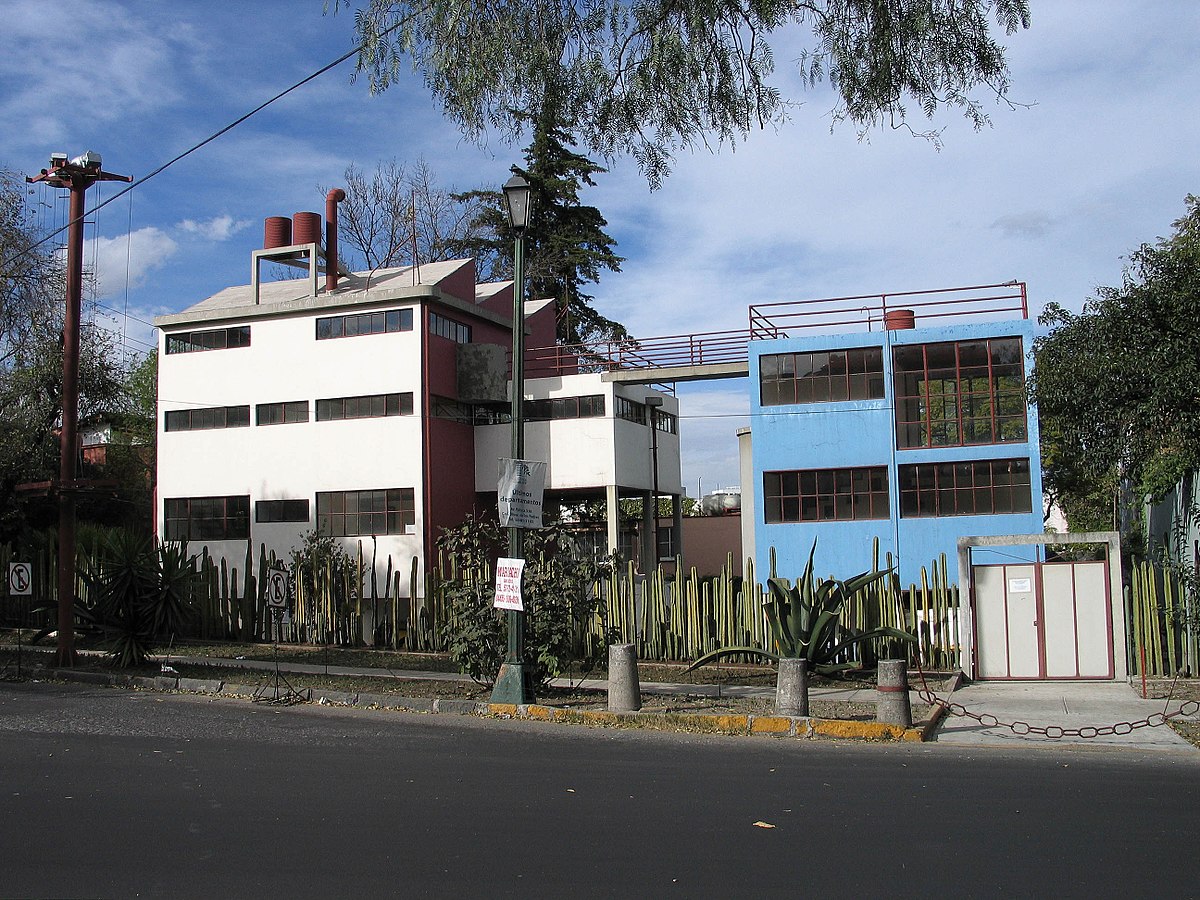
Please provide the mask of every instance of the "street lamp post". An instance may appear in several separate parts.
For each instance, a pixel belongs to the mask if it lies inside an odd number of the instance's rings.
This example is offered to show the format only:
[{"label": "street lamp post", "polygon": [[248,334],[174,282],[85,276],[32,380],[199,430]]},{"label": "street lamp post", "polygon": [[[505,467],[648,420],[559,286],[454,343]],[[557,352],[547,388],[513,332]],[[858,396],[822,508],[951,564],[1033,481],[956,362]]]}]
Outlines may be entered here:
[{"label": "street lamp post", "polygon": [[[513,311],[512,316],[513,339],[511,389],[511,453],[514,460],[524,459],[524,416],[523,412],[524,356],[525,232],[530,220],[531,192],[528,182],[522,176],[514,174],[502,187],[509,223],[514,233]],[[499,672],[492,694],[492,703],[525,704],[534,702],[533,673],[525,658],[525,611],[508,610],[508,645],[506,659]],[[518,560],[524,556],[521,529],[511,526],[508,530],[508,557]]]},{"label": "street lamp post", "polygon": [[658,499],[659,495],[659,479],[658,446],[657,434],[658,430],[658,409],[664,404],[661,397],[652,395],[645,398],[645,402],[648,412],[648,419],[651,432],[652,479],[653,539],[654,543],[653,556],[654,565],[657,566],[661,555],[660,544]]}]

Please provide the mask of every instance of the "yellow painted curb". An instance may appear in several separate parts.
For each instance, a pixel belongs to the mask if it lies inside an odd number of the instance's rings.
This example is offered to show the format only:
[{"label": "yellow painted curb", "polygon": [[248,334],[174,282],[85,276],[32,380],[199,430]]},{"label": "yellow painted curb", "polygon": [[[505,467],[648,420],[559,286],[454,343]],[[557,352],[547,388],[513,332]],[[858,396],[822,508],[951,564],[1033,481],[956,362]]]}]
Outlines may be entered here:
[{"label": "yellow painted curb", "polygon": [[882,723],[818,719],[812,721],[812,732],[814,736],[875,741],[921,741],[922,737],[920,730]]},{"label": "yellow painted curb", "polygon": [[751,716],[750,721],[750,734],[776,734],[791,735],[796,725],[796,721],[789,717],[773,716]]},{"label": "yellow painted curb", "polygon": [[487,709],[489,714],[516,717],[520,714],[520,710],[518,706],[513,704],[489,703]]}]

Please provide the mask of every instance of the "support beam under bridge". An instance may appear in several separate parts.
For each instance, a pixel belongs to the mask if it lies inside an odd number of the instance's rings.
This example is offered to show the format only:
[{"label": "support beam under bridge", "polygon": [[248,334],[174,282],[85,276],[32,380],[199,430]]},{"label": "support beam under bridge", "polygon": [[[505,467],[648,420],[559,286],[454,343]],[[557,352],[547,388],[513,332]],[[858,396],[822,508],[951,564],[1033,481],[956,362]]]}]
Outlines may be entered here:
[{"label": "support beam under bridge", "polygon": [[618,369],[602,373],[602,381],[629,384],[651,384],[723,379],[745,377],[749,376],[749,363],[745,361],[708,364],[654,367],[638,369]]}]

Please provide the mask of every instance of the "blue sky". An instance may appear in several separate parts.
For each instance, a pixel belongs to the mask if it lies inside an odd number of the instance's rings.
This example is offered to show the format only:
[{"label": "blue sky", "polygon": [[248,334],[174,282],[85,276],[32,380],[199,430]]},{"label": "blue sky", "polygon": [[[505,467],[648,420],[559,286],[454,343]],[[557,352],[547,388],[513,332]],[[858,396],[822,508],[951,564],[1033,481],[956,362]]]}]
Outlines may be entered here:
[{"label": "blue sky", "polygon": [[[601,209],[626,263],[594,289],[599,309],[643,337],[744,327],[749,304],[1023,279],[1035,309],[1052,300],[1077,309],[1098,285],[1119,282],[1123,255],[1169,230],[1188,192],[1199,192],[1200,5],[1169,0],[1031,0],[1033,27],[1008,39],[1014,99],[1028,108],[988,107],[994,124],[980,133],[952,114],[934,122],[944,129],[942,150],[902,132],[877,132],[861,142],[849,126],[830,130],[828,93],[801,91],[793,63],[804,35],[782,32],[774,41],[778,84],[800,104],[781,128],[754,133],[736,148],[683,155],[662,190],[651,193],[630,158],[616,160],[585,200]],[[111,171],[140,177],[354,46],[351,15],[324,16],[322,0],[201,2],[4,0],[5,53],[0,59],[0,166],[33,174],[56,152],[99,151]],[[264,216],[323,209],[321,187],[335,187],[349,162],[369,169],[382,159],[426,160],[443,184],[459,189],[502,184],[521,148],[495,139],[480,147],[463,140],[414,78],[373,97],[347,62],[99,212],[87,235],[105,313],[136,350],[152,339],[145,321],[195,303],[229,284],[248,282],[250,251],[259,245]],[[748,423],[744,381],[681,389],[684,483],[694,492],[737,483],[735,428]],[[36,192],[29,197],[49,220],[62,215],[63,205]]]}]

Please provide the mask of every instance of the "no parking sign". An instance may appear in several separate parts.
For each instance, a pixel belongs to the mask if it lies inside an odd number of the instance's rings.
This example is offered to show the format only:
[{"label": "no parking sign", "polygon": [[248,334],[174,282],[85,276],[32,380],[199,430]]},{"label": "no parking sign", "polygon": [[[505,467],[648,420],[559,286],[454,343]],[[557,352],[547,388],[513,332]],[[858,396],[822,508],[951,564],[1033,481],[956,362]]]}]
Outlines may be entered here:
[{"label": "no parking sign", "polygon": [[10,596],[32,596],[32,564],[27,562],[13,562],[9,565],[7,585]]}]

